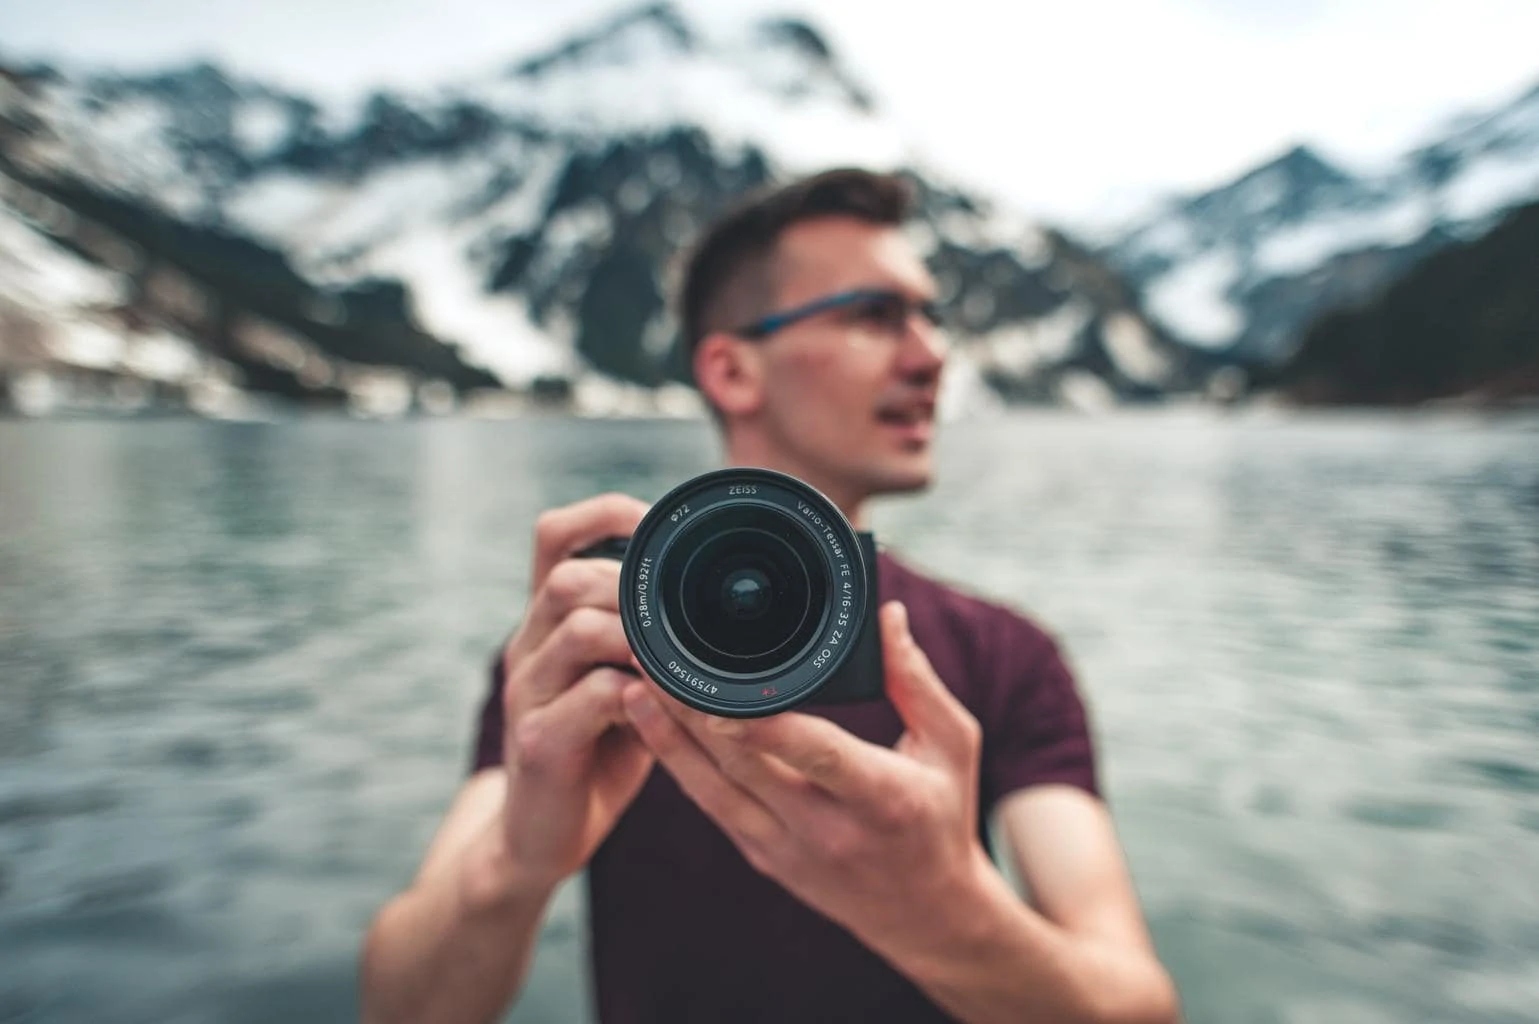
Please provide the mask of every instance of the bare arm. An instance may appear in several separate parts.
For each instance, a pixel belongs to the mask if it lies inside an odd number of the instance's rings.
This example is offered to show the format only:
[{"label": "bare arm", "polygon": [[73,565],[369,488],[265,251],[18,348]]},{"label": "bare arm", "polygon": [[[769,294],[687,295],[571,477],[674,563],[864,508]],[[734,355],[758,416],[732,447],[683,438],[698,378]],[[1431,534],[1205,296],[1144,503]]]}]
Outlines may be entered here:
[{"label": "bare arm", "polygon": [[981,853],[946,917],[909,950],[898,944],[893,962],[947,1010],[970,1024],[1021,1020],[1024,1012],[1041,1021],[1168,1024],[1180,1018],[1176,990],[1155,956],[1108,812],[1096,798],[1069,786],[1042,786],[1020,791],[1005,800],[999,814],[1019,874],[1031,893],[1033,906],[1025,906]]},{"label": "bare arm", "polygon": [[523,886],[500,852],[497,829],[507,781],[499,769],[480,772],[463,787],[439,831],[413,885],[382,908],[368,934],[362,962],[363,1019],[371,1024],[399,1021],[491,1021],[504,1011],[521,987],[552,889],[545,885]]},{"label": "bare arm", "polygon": [[620,693],[633,676],[610,666],[626,663],[631,655],[618,615],[618,564],[568,558],[572,552],[606,536],[629,535],[646,508],[637,501],[609,495],[544,515],[537,526],[533,595],[524,622],[505,650],[503,765],[480,772],[463,787],[444,820],[411,887],[380,910],[365,939],[360,980],[366,1022],[485,1022],[499,1017],[520,989],[549,899],[560,882],[582,867],[638,792],[653,762],[625,720]]}]

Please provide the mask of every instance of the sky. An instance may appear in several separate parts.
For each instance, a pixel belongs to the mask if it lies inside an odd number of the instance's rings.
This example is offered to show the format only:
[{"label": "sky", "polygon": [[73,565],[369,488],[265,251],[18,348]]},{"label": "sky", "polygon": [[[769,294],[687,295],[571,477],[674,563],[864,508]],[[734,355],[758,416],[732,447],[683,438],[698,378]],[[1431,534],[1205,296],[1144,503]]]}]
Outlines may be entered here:
[{"label": "sky", "polygon": [[[966,0],[901,5],[887,0],[679,0],[677,5],[707,28],[770,12],[800,15],[821,28],[845,62],[926,156],[960,183],[984,189],[1027,213],[1086,228],[1122,219],[1156,197],[1211,188],[1301,141],[1358,170],[1380,165],[1458,114],[1496,104],[1539,83],[1539,1],[1519,0],[1062,0],[1051,3]],[[346,98],[383,85],[409,90],[472,74],[549,45],[605,16],[637,5],[619,0],[53,0],[5,0],[0,5],[0,58],[46,58],[75,67],[138,70],[208,56],[236,71],[330,98]]]}]

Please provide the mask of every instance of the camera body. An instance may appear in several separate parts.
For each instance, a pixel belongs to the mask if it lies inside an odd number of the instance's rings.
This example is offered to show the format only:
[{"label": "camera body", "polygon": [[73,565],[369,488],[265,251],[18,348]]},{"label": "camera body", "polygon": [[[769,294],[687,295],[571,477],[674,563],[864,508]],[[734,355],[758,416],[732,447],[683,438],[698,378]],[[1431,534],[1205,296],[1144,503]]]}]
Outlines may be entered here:
[{"label": "camera body", "polygon": [[710,472],[686,481],[658,500],[629,539],[612,538],[581,554],[622,560],[619,605],[630,647],[649,677],[676,699],[701,711],[729,717],[761,717],[804,703],[835,704],[878,699],[883,693],[883,663],[877,618],[876,551],[872,534],[855,530],[831,501],[795,477],[763,469],[734,468]]}]

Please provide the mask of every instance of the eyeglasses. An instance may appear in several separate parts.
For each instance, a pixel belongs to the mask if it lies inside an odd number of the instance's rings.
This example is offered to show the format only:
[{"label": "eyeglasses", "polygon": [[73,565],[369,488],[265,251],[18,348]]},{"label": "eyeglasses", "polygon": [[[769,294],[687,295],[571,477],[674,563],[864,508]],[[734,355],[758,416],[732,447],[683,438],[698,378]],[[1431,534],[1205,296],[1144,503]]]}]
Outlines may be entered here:
[{"label": "eyeglasses", "polygon": [[819,298],[801,306],[767,316],[735,331],[739,336],[755,340],[764,338],[795,323],[824,312],[842,309],[851,322],[892,338],[901,338],[906,331],[912,314],[918,311],[932,327],[942,324],[942,317],[938,303],[933,300],[916,300],[901,292],[889,289],[854,289]]}]

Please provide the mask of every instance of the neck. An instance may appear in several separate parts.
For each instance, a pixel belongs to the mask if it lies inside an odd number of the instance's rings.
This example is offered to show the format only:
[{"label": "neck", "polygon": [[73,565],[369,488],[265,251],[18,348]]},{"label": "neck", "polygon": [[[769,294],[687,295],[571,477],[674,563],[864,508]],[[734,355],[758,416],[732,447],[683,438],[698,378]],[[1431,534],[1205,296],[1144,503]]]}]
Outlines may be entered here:
[{"label": "neck", "polygon": [[765,445],[753,443],[746,437],[727,442],[725,460],[728,466],[735,467],[768,469],[791,475],[814,487],[837,506],[855,529],[864,530],[869,528],[866,521],[866,496],[851,488],[803,466]]}]

